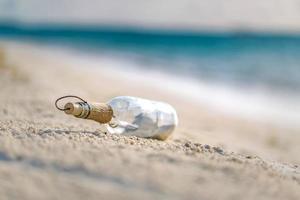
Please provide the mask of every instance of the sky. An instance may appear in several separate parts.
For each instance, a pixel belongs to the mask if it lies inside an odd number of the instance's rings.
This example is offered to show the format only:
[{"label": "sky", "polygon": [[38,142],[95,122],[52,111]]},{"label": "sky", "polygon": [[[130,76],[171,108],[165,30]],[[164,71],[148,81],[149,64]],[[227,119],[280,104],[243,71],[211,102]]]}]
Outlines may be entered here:
[{"label": "sky", "polygon": [[0,0],[0,21],[14,21],[33,24],[70,24],[93,25],[103,25],[122,26],[165,29],[218,30],[224,31],[229,30],[251,30],[258,31],[289,32],[300,32],[300,0]]}]

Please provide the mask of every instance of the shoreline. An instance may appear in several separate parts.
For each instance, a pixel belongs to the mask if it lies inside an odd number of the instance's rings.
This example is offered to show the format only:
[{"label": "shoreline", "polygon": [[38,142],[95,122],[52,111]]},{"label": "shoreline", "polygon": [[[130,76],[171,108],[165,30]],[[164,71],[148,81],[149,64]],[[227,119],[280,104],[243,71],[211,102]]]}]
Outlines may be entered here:
[{"label": "shoreline", "polygon": [[52,59],[60,58],[64,62],[77,68],[85,67],[85,71],[89,69],[98,73],[104,73],[113,75],[117,79],[122,79],[135,84],[142,84],[173,95],[177,98],[186,99],[194,104],[198,104],[209,108],[214,112],[219,112],[234,117],[261,123],[266,123],[274,126],[281,126],[289,128],[293,127],[298,130],[300,129],[299,119],[300,117],[300,96],[287,97],[282,94],[275,94],[257,87],[251,88],[240,88],[219,83],[210,83],[202,82],[194,78],[185,77],[175,74],[169,74],[165,71],[163,72],[155,70],[151,70],[141,69],[138,64],[122,58],[118,58],[111,56],[103,56],[96,53],[90,56],[72,48],[65,47],[49,46],[42,44],[37,44],[25,43],[23,44],[41,56],[45,56]]}]

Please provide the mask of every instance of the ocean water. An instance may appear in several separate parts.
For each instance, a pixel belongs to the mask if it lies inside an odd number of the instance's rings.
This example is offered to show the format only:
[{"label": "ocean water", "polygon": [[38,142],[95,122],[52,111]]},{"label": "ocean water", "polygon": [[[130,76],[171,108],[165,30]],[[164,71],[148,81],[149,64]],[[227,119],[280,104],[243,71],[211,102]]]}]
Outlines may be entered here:
[{"label": "ocean water", "polygon": [[133,30],[123,28],[97,27],[19,27],[3,24],[0,28],[0,39],[28,41],[48,46],[52,46],[71,50],[82,55],[86,55],[88,59],[100,57],[110,61],[106,65],[112,67],[116,66],[124,70],[123,75],[128,70],[136,69],[146,74],[153,74],[150,81],[154,84],[158,78],[164,79],[161,74],[167,74],[174,78],[168,88],[178,93],[178,88],[189,88],[184,94],[205,102],[213,107],[220,109],[235,110],[238,114],[266,118],[274,118],[278,121],[289,121],[297,125],[300,118],[300,36],[292,35],[241,33],[201,33],[177,31]]},{"label": "ocean water", "polygon": [[71,48],[92,54],[97,54],[113,56],[117,58],[130,60],[140,67],[145,69],[160,70],[178,75],[192,77],[207,82],[214,82],[247,88],[253,88],[257,87],[276,92],[300,93],[300,36],[290,35],[249,34],[219,33],[198,33],[182,32],[152,31],[142,31],[122,29],[81,27],[45,27],[41,28],[33,27],[26,27],[0,26],[0,37],[5,38],[23,40],[27,40],[54,45],[66,46]]}]

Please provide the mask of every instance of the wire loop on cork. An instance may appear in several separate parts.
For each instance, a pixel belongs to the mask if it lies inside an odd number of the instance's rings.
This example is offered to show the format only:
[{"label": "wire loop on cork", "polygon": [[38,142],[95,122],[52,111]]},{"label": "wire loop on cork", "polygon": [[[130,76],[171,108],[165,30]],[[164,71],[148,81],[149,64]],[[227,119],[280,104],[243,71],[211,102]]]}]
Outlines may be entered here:
[{"label": "wire loop on cork", "polygon": [[[110,105],[109,105],[105,103],[97,103],[91,102],[89,103],[83,99],[77,96],[73,95],[67,95],[57,99],[55,102],[55,105],[58,110],[63,111],[67,114],[72,115],[78,118],[86,119],[90,119],[96,121],[100,123],[108,123],[113,117],[113,111]],[[64,107],[63,108],[58,106],[58,102],[63,99],[65,99],[66,98],[75,98],[81,100],[80,102],[73,102],[75,103],[70,102],[66,103]]]},{"label": "wire loop on cork", "polygon": [[75,98],[80,100],[85,103],[87,103],[87,101],[86,101],[80,97],[73,95],[67,95],[63,96],[59,98],[55,101],[55,105],[58,110],[63,111],[69,110],[71,108],[61,108],[58,106],[58,102],[63,99],[68,98]]}]

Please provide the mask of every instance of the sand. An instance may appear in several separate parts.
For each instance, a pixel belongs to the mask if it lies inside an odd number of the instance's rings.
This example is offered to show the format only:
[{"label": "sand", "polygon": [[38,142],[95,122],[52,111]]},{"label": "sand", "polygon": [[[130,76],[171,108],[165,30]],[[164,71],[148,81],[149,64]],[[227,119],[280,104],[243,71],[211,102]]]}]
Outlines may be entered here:
[{"label": "sand", "polygon": [[[101,68],[89,68],[76,63],[70,57],[62,59],[59,52],[52,54],[49,50],[26,44],[2,43],[0,62],[0,199],[173,199],[300,199],[300,191],[299,147],[300,139],[298,128],[248,120],[223,114],[184,98],[176,96],[163,89],[155,89],[148,84],[129,79],[123,79]],[[178,111],[180,123],[173,136],[166,141],[121,136],[105,133],[99,124],[91,121],[72,118],[57,110],[54,106],[55,99],[65,94],[75,94],[91,101],[105,101],[117,95],[129,95],[165,101],[173,105]]]}]

